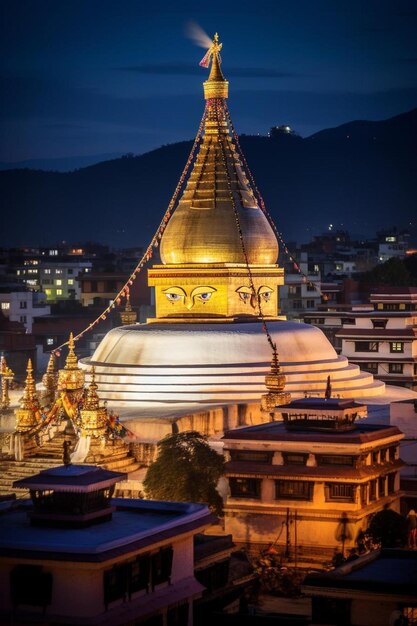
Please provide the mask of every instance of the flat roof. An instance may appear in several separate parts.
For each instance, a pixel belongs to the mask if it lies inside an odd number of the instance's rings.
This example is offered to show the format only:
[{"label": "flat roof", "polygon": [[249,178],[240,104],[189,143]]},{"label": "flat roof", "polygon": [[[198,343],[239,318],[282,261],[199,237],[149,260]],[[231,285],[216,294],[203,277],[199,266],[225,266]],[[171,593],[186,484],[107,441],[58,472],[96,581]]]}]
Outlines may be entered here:
[{"label": "flat roof", "polygon": [[68,464],[40,471],[38,474],[20,479],[13,483],[14,487],[36,490],[52,489],[58,492],[72,492],[85,493],[95,491],[112,485],[127,478],[127,473],[116,472],[92,465]]},{"label": "flat roof", "polygon": [[290,409],[294,408],[328,410],[340,410],[338,411],[354,408],[366,408],[366,405],[363,404],[350,399],[328,398],[328,399],[320,397],[309,397],[305,398],[296,399],[285,405],[278,405],[275,409]]},{"label": "flat roof", "polygon": [[332,430],[328,432],[308,430],[301,427],[297,430],[287,430],[285,426],[284,422],[269,422],[267,423],[241,428],[226,432],[222,439],[227,440],[264,441],[300,441],[336,443],[348,443],[357,444],[370,442],[402,434],[401,430],[395,426],[390,426],[379,424],[372,424],[360,422],[354,425],[353,429],[347,431],[339,430]]},{"label": "flat roof", "polygon": [[409,550],[384,549],[359,558],[343,565],[330,572],[308,575],[303,585],[305,592],[310,593],[309,587],[320,587],[325,589],[334,588],[342,588],[346,595],[346,589],[365,591],[373,591],[377,593],[406,595],[410,594],[417,597],[417,552]]},{"label": "flat roof", "polygon": [[208,507],[202,504],[179,502],[164,502],[158,501],[120,498],[111,500],[116,509],[111,520],[86,528],[55,528],[30,525],[27,514],[33,509],[30,501],[13,501],[0,505],[0,556],[8,556],[20,558],[89,562],[101,562],[151,545],[159,541],[193,530],[199,531],[216,520],[215,516],[209,512]]}]

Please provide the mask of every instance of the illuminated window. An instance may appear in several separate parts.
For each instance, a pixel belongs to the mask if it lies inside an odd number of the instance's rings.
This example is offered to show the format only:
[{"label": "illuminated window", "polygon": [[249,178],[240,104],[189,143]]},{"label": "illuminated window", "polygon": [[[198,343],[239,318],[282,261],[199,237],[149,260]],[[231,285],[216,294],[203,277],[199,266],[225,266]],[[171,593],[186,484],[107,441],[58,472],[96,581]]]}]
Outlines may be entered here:
[{"label": "illuminated window", "polygon": [[49,256],[58,256],[58,250],[56,249],[53,249],[49,250]]},{"label": "illuminated window", "polygon": [[57,289],[56,292],[57,297],[58,295],[62,295],[62,289]]},{"label": "illuminated window", "polygon": [[62,274],[62,269],[55,269],[55,274],[59,274],[58,275]]},{"label": "illuminated window", "polygon": [[46,343],[48,346],[53,345],[54,341],[53,338],[49,337],[46,339]]},{"label": "illuminated window", "polygon": [[402,342],[390,342],[390,352],[398,352],[403,353],[404,351],[404,343]]},{"label": "illuminated window", "polygon": [[51,294],[51,289],[47,288],[45,290],[45,294],[48,296],[52,295]]},{"label": "illuminated window", "polygon": [[4,310],[9,310],[10,308],[10,303],[8,302],[1,302],[1,309]]},{"label": "illuminated window", "polygon": [[51,274],[51,269],[45,269],[44,272],[46,274]]},{"label": "illuminated window", "polygon": [[19,276],[21,273],[21,271],[19,270],[17,270],[16,274]]},{"label": "illuminated window", "polygon": [[55,285],[60,285],[58,286],[62,285],[62,280],[60,279],[56,279],[55,283],[57,284]]},{"label": "illuminated window", "polygon": [[74,283],[74,279],[68,279],[68,285],[73,285]]}]

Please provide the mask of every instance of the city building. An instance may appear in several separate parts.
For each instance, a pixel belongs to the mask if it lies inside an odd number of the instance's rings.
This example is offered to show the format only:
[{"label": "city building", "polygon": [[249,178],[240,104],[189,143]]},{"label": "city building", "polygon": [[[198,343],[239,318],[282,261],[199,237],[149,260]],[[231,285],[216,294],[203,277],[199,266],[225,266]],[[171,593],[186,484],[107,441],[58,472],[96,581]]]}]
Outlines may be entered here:
[{"label": "city building", "polygon": [[304,594],[312,597],[312,625],[334,624],[350,626],[362,626],[403,625],[414,626],[417,622],[417,552],[402,550],[378,550],[344,564],[330,572],[309,574],[304,581],[302,588]]},{"label": "city building", "polygon": [[302,252],[298,258],[297,265],[300,271],[294,267],[291,261],[285,264],[285,283],[279,288],[280,304],[280,309],[281,313],[291,320],[303,320],[305,311],[316,310],[322,302],[321,287],[321,279],[320,272],[315,272],[309,271],[308,256],[306,252]]},{"label": "city building", "polygon": [[409,245],[409,234],[405,232],[398,233],[395,229],[391,232],[382,232],[378,234],[378,259],[381,264],[392,258],[403,258],[406,256]]},{"label": "city building", "polygon": [[0,308],[5,317],[14,322],[20,322],[25,328],[28,333],[32,333],[34,318],[44,316],[50,314],[50,306],[46,304],[46,299],[45,294],[21,289],[15,291],[0,293]]},{"label": "city building", "polygon": [[299,562],[314,559],[330,562],[336,549],[343,553],[355,546],[358,533],[366,528],[372,515],[388,506],[398,511],[400,507],[400,480],[399,471],[403,464],[399,457],[399,444],[404,436],[396,426],[368,424],[360,419],[367,416],[366,406],[351,400],[331,398],[303,398],[275,408],[274,417],[277,421],[234,430],[226,433],[223,438],[225,455],[227,459],[226,471],[229,487],[225,509],[225,530],[233,535],[234,541],[255,551],[272,544],[286,557]]},{"label": "city building", "polygon": [[139,500],[112,499],[114,487],[125,475],[93,466],[69,464],[42,471],[36,475],[17,481],[16,486],[30,489],[32,502],[26,500],[5,502],[0,519],[0,615],[2,621],[55,623],[97,624],[113,626],[141,623],[171,626],[182,624],[191,626],[193,622],[193,602],[202,595],[204,588],[194,577],[193,536],[205,530],[214,520],[205,505]]}]

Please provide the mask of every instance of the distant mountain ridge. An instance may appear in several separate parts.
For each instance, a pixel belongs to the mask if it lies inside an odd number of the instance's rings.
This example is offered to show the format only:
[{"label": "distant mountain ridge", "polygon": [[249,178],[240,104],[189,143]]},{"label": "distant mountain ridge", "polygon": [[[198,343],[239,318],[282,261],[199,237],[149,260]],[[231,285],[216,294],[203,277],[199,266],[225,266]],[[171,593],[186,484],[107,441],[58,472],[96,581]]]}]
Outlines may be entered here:
[{"label": "distant mountain ridge", "polygon": [[[321,131],[305,139],[286,135],[273,138],[254,136],[241,136],[241,145],[264,200],[278,227],[287,239],[305,240],[331,224],[369,235],[384,227],[393,225],[404,226],[414,221],[417,213],[417,108],[407,113],[379,122],[357,121]],[[156,149],[143,155],[113,159],[70,172],[48,172],[28,169],[0,171],[1,222],[0,246],[49,244],[61,241],[96,240],[116,247],[147,244],[154,232],[169,202],[191,149],[192,141],[185,141]]]}]

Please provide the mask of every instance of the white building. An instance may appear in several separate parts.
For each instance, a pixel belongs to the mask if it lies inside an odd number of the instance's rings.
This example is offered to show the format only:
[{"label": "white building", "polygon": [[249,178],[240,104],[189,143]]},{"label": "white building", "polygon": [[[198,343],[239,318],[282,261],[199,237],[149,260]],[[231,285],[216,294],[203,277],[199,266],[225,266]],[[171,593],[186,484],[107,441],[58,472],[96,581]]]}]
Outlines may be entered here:
[{"label": "white building", "polygon": [[33,318],[50,314],[50,306],[46,304],[46,299],[45,294],[31,291],[15,291],[10,293],[0,293],[0,308],[3,314],[11,321],[23,323],[28,333],[32,332]]}]

